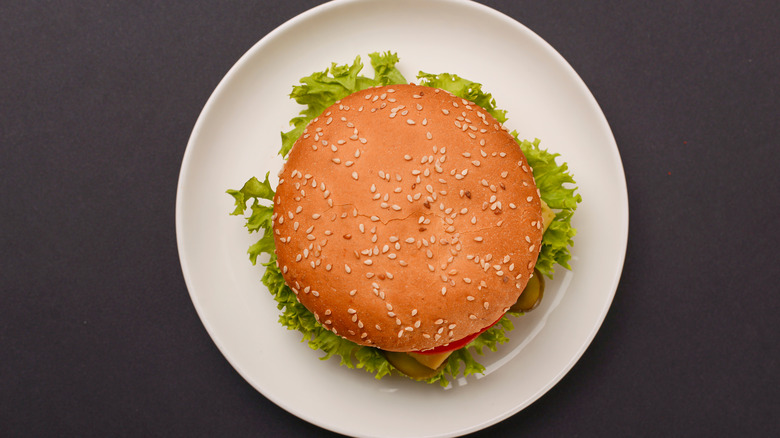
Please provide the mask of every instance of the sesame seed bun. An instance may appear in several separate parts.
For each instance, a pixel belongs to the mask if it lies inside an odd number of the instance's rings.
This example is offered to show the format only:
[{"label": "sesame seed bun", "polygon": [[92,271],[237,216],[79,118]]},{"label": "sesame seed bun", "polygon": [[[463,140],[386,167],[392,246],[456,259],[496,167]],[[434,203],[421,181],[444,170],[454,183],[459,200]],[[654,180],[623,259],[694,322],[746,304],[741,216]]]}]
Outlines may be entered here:
[{"label": "sesame seed bun", "polygon": [[283,168],[274,200],[274,227],[277,261],[287,284],[324,327],[356,343],[393,351],[416,351],[430,349],[461,339],[494,323],[516,301],[532,273],[541,244],[542,230],[540,199],[532,174],[518,144],[502,126],[479,106],[438,89],[414,85],[395,85],[367,89],[342,99],[311,122],[292,149]]}]

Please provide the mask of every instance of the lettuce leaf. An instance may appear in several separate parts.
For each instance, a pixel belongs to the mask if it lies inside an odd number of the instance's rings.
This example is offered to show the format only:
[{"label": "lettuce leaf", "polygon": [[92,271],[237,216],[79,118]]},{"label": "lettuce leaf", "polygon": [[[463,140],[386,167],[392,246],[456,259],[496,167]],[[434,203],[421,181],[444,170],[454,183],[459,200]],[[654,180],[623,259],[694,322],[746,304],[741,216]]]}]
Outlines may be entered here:
[{"label": "lettuce leaf", "polygon": [[290,97],[305,107],[298,117],[293,118],[290,123],[293,129],[281,134],[282,142],[280,153],[285,158],[295,142],[299,138],[307,124],[335,102],[355,92],[374,86],[380,86],[394,84],[404,84],[408,82],[395,66],[399,59],[396,53],[387,52],[383,54],[373,52],[369,55],[374,72],[374,78],[369,78],[358,73],[364,68],[360,56],[356,57],[351,65],[338,65],[334,63],[327,69],[321,72],[317,72],[300,79],[301,84],[293,86]]},{"label": "lettuce leaf", "polygon": [[[302,332],[302,339],[311,349],[323,351],[322,361],[338,355],[341,365],[366,370],[378,379],[392,373],[394,368],[377,348],[361,346],[338,336],[321,326],[310,312],[297,299],[293,291],[286,285],[276,262],[272,229],[273,205],[264,205],[275,196],[267,175],[262,182],[253,177],[241,189],[226,191],[235,199],[235,210],[230,214],[245,215],[247,229],[251,233],[264,229],[263,237],[248,249],[250,261],[254,264],[263,253],[269,255],[262,280],[275,300],[280,311],[279,323],[290,330]],[[341,98],[369,87],[383,85],[408,83],[396,66],[399,57],[393,52],[369,54],[375,77],[371,78],[360,75],[363,67],[360,57],[356,57],[352,64],[338,65],[334,63],[330,68],[303,78],[299,85],[294,86],[290,96],[305,108],[289,123],[294,129],[282,134],[281,156],[285,157],[308,123]],[[539,140],[529,141],[519,139],[517,133],[512,133],[532,167],[541,196],[550,207],[558,211],[554,220],[544,235],[537,270],[552,278],[554,265],[558,264],[568,269],[569,251],[575,231],[571,226],[571,218],[581,198],[565,163],[558,165],[555,160],[559,156],[539,148]],[[507,315],[464,348],[453,352],[440,373],[425,382],[446,386],[456,377],[482,373],[485,369],[475,358],[472,352],[482,356],[486,350],[497,351],[498,345],[509,341],[505,333],[514,327],[510,317],[521,315],[514,313]],[[507,120],[505,111],[498,108],[492,95],[482,90],[481,84],[448,73],[432,74],[419,72],[420,85],[436,87],[478,104],[502,123]]]},{"label": "lettuce leaf", "polygon": [[246,204],[250,199],[254,200],[251,208],[251,214],[246,220],[246,227],[250,233],[259,231],[260,229],[264,229],[264,234],[261,239],[250,247],[248,251],[251,263],[254,265],[259,254],[265,252],[272,253],[274,248],[274,241],[272,231],[272,223],[273,207],[260,204],[260,199],[272,200],[275,193],[268,179],[269,173],[265,175],[265,179],[262,183],[255,177],[250,178],[240,190],[228,189],[227,193],[234,197],[235,204],[235,208],[231,215],[242,215],[246,209]]},{"label": "lettuce leaf", "polygon": [[448,73],[443,73],[435,75],[423,72],[420,72],[417,76],[420,81],[420,85],[443,89],[457,96],[475,103],[483,108],[501,123],[503,123],[507,120],[506,111],[497,108],[495,100],[490,93],[484,92],[481,84],[462,78],[457,75]]},{"label": "lettuce leaf", "polygon": [[575,181],[568,171],[567,163],[557,164],[556,159],[559,155],[540,148],[540,140],[536,139],[532,142],[525,140],[519,140],[517,132],[512,132],[512,136],[516,139],[533,171],[534,177],[542,199],[546,202],[551,209],[557,210],[555,218],[551,223],[543,236],[542,245],[536,267],[542,274],[552,278],[555,263],[567,269],[571,269],[568,263],[571,257],[569,247],[574,245],[573,238],[577,231],[571,226],[571,220],[578,203],[582,200],[580,195],[576,193]]}]

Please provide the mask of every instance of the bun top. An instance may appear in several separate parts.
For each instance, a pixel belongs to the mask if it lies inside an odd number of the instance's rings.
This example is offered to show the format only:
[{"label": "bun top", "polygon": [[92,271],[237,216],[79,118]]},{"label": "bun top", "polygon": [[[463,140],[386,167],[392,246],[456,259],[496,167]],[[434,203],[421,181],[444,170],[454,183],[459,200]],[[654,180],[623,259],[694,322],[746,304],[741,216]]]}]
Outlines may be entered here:
[{"label": "bun top", "polygon": [[413,351],[429,349],[455,341],[493,324],[516,301],[533,271],[541,244],[542,228],[540,200],[531,171],[515,139],[485,109],[442,90],[412,84],[370,88],[342,99],[312,121],[295,144],[281,172],[274,202],[273,223],[278,264],[288,285],[325,328],[356,343],[393,351]]}]

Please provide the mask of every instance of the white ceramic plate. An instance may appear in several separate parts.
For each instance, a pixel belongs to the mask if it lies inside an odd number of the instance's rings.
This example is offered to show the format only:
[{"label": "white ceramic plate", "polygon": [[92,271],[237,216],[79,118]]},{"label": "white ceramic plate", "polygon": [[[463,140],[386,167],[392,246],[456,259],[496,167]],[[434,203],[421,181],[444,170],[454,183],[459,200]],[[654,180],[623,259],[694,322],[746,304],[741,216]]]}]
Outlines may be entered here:
[{"label": "white ceramic plate", "polygon": [[[628,214],[626,185],[619,154],[608,124],[590,92],[566,61],[539,37],[513,19],[477,3],[442,0],[397,0],[393,1],[341,1],[325,4],[294,18],[263,38],[237,62],[211,96],[196,124],[185,153],[179,181],[176,210],[176,228],[182,268],[195,308],[217,346],[241,375],[267,398],[306,421],[343,434],[375,437],[454,436],[485,428],[523,409],[555,385],[576,362],[596,334],[611,303],[621,273],[627,240]],[[509,112],[508,127],[518,130],[523,138],[542,138],[542,146],[561,154],[569,164],[584,200],[573,219],[577,229],[571,273],[560,268],[540,307],[517,321],[509,344],[482,358],[488,373],[479,377],[462,378],[446,389],[398,378],[375,379],[367,373],[338,366],[338,360],[317,361],[318,354],[299,342],[300,334],[280,327],[274,302],[260,281],[263,268],[249,264],[245,249],[259,237],[247,235],[240,217],[229,216],[233,202],[224,190],[239,187],[251,176],[275,175],[281,166],[279,133],[300,109],[287,95],[300,77],[327,68],[331,62],[350,63],[359,53],[368,64],[367,53],[391,50],[400,54],[400,69],[411,81],[418,71],[453,72],[482,83]]]}]

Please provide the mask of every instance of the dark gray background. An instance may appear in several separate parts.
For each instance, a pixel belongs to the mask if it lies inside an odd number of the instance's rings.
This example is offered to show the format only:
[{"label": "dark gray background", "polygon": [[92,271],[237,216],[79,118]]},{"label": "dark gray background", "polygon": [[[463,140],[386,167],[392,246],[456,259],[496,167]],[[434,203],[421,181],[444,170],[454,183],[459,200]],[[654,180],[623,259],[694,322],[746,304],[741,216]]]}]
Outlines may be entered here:
[{"label": "dark gray background", "polygon": [[[223,358],[203,328],[190,301],[179,266],[174,229],[175,192],[180,163],[190,132],[208,96],[235,61],[270,30],[321,1],[55,1],[7,0],[0,3],[0,249],[0,436],[279,436],[330,435],[275,406],[246,383]],[[776,436],[780,433],[779,274],[775,253],[780,240],[776,213],[780,204],[778,98],[780,2],[772,1],[603,1],[599,2],[490,0],[483,2],[519,20],[549,42],[569,61],[595,95],[613,129],[624,163],[630,202],[630,237],[623,276],[612,307],[589,350],[562,381],[528,409],[474,436]]]}]

